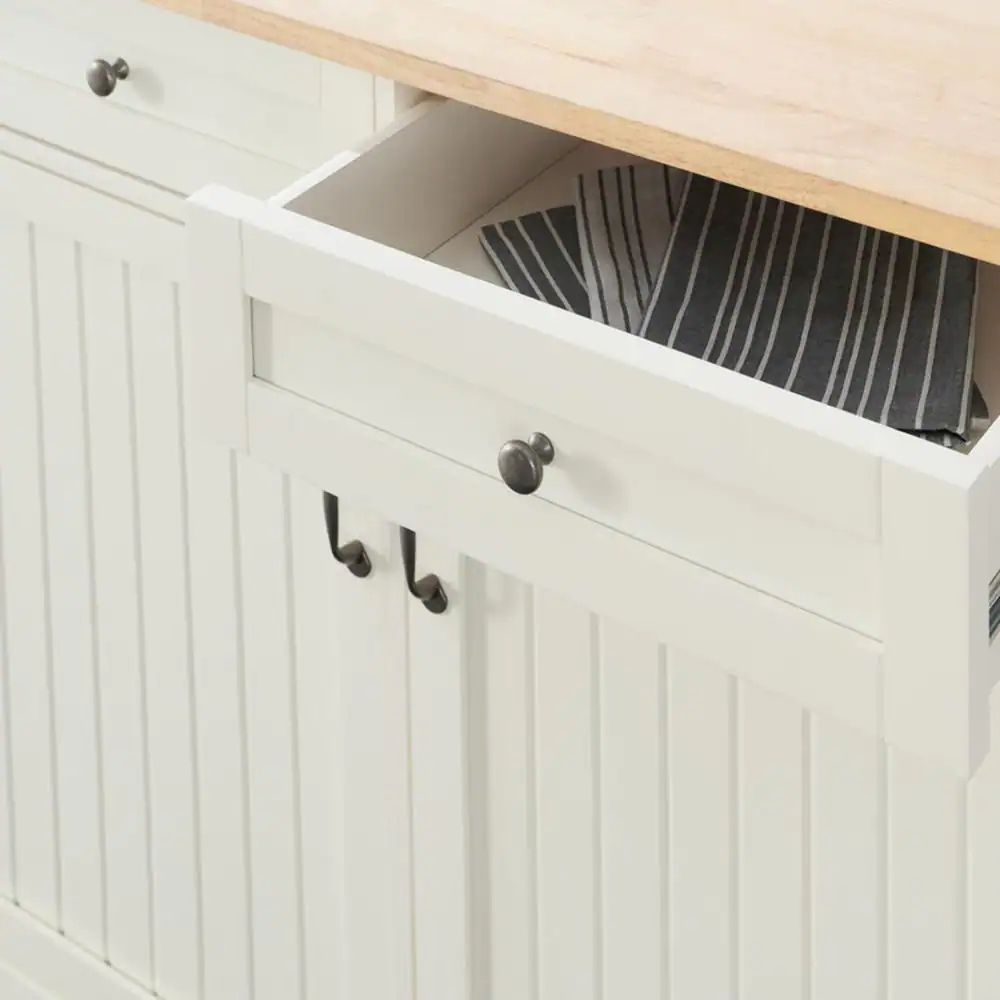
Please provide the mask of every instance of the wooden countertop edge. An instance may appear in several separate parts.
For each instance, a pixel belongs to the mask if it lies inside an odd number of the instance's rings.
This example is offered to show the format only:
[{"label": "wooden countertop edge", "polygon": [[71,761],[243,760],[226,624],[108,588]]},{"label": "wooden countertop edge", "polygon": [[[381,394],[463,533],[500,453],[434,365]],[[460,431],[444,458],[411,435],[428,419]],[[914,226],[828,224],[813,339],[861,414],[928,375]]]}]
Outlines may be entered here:
[{"label": "wooden countertop edge", "polygon": [[145,0],[154,5],[417,88],[653,160],[663,162],[798,204],[988,261],[1000,265],[1000,231],[991,226],[774,163],[557,98],[544,95],[344,35],[327,28],[249,7],[235,0]]}]

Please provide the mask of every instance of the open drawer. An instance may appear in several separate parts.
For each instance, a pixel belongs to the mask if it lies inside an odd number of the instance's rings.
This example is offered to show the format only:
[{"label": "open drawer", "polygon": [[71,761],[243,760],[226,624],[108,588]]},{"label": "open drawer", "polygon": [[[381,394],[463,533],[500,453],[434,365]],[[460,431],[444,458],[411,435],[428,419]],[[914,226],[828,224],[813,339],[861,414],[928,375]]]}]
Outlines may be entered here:
[{"label": "open drawer", "polygon": [[[345,154],[266,203],[211,186],[190,199],[188,228],[195,337],[194,379],[198,426],[221,441],[332,491],[364,498],[399,523],[434,534],[470,555],[651,632],[799,701],[967,776],[989,747],[987,701],[1000,669],[990,625],[990,583],[1000,566],[1000,529],[999,430],[991,429],[968,455],[948,450],[510,292],[502,286],[477,239],[482,223],[572,200],[572,180],[581,169],[628,160],[623,154],[495,114],[435,98],[412,111],[357,152]],[[505,487],[496,468],[502,444],[546,433],[556,452],[536,494],[521,497]],[[984,265],[979,306],[979,383],[995,405],[1000,365],[1000,277]]]}]

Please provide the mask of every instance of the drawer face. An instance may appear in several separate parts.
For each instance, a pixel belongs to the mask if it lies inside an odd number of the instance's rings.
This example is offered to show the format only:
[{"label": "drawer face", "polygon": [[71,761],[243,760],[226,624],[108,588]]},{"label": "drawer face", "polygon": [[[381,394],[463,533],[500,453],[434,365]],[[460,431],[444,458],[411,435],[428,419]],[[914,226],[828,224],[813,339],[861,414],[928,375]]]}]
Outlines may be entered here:
[{"label": "drawer face", "polygon": [[[256,192],[272,191],[373,130],[374,81],[371,75],[343,68],[150,7],[139,0],[103,0],[83,7],[54,0],[28,3],[15,0],[0,12],[0,68],[19,97],[13,108],[2,110],[3,123],[186,192],[216,177]],[[106,99],[91,94],[86,81],[87,68],[98,57],[110,63],[121,57],[129,64],[129,74]],[[188,180],[182,165],[186,159],[201,167],[201,174]],[[149,119],[161,124],[162,132],[150,141]]]},{"label": "drawer face", "polygon": [[[511,292],[501,285],[477,239],[482,223],[572,201],[572,181],[582,169],[627,160],[622,154],[452,102],[430,101],[354,152],[344,154],[264,203],[217,188],[204,189],[189,204],[189,251],[199,324],[196,393],[200,427],[221,440],[334,491],[358,494],[396,521],[439,536],[461,551],[623,619],[861,728],[894,729],[892,742],[925,750],[964,772],[984,751],[983,690],[996,679],[996,653],[987,648],[990,569],[974,541],[986,535],[995,429],[968,455],[952,452]],[[501,446],[544,432],[556,450],[536,492],[520,497],[503,483],[496,464]]]},{"label": "drawer face", "polygon": [[254,377],[342,412],[498,480],[497,452],[507,440],[525,440],[536,430],[550,437],[557,453],[535,498],[580,514],[872,636],[880,634],[879,550],[874,540],[819,523],[637,449],[600,431],[585,429],[545,410],[544,398],[533,408],[480,388],[281,309],[254,302],[252,318]]}]

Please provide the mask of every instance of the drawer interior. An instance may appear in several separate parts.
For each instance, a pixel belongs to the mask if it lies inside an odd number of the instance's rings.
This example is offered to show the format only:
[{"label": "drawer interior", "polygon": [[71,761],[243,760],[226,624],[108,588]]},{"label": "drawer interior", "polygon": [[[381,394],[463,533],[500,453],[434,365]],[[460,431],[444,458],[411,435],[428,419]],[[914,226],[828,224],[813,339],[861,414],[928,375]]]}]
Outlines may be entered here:
[{"label": "drawer interior", "polygon": [[[478,239],[482,225],[573,202],[575,179],[580,173],[604,167],[644,162],[638,157],[458,103],[433,100],[426,102],[375,138],[353,158],[319,171],[272,200],[291,211],[498,286],[505,285]],[[1000,267],[981,262],[975,320],[975,381],[987,402],[992,422],[1000,415],[1000,336],[995,329],[1000,322]],[[597,324],[610,338],[629,335]],[[966,450],[974,448],[983,431],[978,431]]]}]

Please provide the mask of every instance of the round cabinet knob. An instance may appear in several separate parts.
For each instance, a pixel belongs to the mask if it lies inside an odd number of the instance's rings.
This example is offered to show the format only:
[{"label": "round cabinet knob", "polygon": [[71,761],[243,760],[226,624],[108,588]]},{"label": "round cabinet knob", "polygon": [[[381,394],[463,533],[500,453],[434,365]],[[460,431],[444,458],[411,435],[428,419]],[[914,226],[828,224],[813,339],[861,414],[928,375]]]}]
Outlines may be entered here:
[{"label": "round cabinet knob", "polygon": [[92,92],[99,97],[108,97],[114,92],[119,81],[127,79],[130,71],[128,64],[124,59],[118,58],[113,65],[102,59],[95,60],[87,70],[87,82]]},{"label": "round cabinet knob", "polygon": [[532,434],[528,441],[516,440],[509,441],[501,447],[498,458],[498,467],[504,483],[514,492],[523,495],[533,494],[542,484],[544,467],[552,463],[555,455],[554,447],[550,439],[544,434],[537,432]]}]

